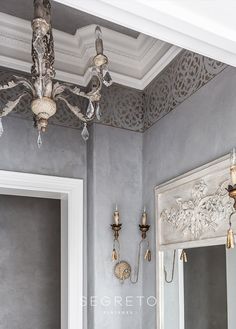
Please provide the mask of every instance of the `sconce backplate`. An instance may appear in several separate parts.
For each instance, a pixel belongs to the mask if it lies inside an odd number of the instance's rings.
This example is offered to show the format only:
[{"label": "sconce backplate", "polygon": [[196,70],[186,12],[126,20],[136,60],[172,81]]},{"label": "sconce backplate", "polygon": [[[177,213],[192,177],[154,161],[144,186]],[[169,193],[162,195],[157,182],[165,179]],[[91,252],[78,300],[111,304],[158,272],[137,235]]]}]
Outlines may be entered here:
[{"label": "sconce backplate", "polygon": [[131,267],[129,263],[125,261],[121,261],[116,264],[114,269],[114,273],[117,278],[122,281],[128,279],[130,277],[131,273]]}]

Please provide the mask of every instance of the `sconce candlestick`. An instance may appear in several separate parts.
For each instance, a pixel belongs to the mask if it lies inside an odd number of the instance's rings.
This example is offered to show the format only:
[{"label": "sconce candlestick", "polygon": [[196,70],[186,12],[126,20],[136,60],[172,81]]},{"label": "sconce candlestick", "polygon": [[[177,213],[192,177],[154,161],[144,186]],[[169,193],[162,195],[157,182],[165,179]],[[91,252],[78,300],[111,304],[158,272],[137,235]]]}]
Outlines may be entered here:
[{"label": "sconce candlestick", "polygon": [[119,236],[119,231],[121,230],[122,224],[112,224],[111,227],[114,233],[114,236],[115,240],[118,240]]},{"label": "sconce candlestick", "polygon": [[236,150],[235,148],[231,151],[230,160],[230,169],[231,183],[228,187],[227,190],[229,194],[230,197],[234,199],[234,204],[233,206],[236,211]]},{"label": "sconce candlestick", "polygon": [[147,218],[146,207],[144,207],[141,219],[141,225],[143,225],[143,226],[147,225]]},{"label": "sconce candlestick", "polygon": [[119,225],[120,216],[119,213],[117,203],[116,206],[113,216],[114,221],[115,225]]},{"label": "sconce candlestick", "polygon": [[236,185],[229,185],[227,189],[228,192],[230,197],[234,199],[234,204],[233,206],[236,211]]},{"label": "sconce candlestick", "polygon": [[148,231],[150,227],[150,225],[141,225],[143,224],[139,225],[140,230],[142,233],[142,238],[143,240],[147,238],[146,237]]}]

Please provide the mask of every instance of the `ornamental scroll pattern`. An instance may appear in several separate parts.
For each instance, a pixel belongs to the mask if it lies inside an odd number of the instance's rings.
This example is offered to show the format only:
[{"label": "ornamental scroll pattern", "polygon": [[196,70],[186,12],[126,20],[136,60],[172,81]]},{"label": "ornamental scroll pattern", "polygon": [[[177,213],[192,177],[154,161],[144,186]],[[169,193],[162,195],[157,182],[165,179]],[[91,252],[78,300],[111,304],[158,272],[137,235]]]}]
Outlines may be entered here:
[{"label": "ornamental scroll pattern", "polygon": [[176,205],[168,209],[164,209],[161,213],[160,217],[161,221],[170,224],[175,229],[185,235],[189,236],[193,239],[200,239],[203,234],[212,231],[217,231],[219,227],[229,219],[230,214],[234,211],[232,203],[229,199],[228,194],[225,188],[227,185],[227,181],[221,183],[213,194],[208,194],[208,188],[204,180],[202,180],[194,184],[191,194],[192,194],[190,199],[184,200],[181,198],[176,198]]},{"label": "ornamental scroll pattern", "polygon": [[[170,65],[155,78],[144,91],[140,91],[130,88],[114,84],[109,88],[103,88],[102,93],[101,104],[102,118],[100,122],[102,124],[140,132],[143,132],[164,116],[171,111],[227,67],[225,64],[189,51],[183,50],[170,64]],[[80,120],[76,119],[73,114],[66,110],[65,106],[61,103],[55,116],[50,119],[49,123],[78,129],[82,128]],[[30,106],[30,100],[25,96],[17,107],[13,114],[15,116],[21,116],[32,120],[31,114],[28,110]],[[1,68],[0,71],[1,76],[0,83],[7,81],[13,72],[5,68]],[[4,106],[9,98],[9,93],[1,94],[0,105],[0,110]],[[78,104],[78,98],[68,95],[70,102],[84,108],[87,104]],[[19,89],[16,88],[10,92],[13,93],[12,98],[16,99],[19,94]],[[80,100],[81,103],[87,100]]]},{"label": "ornamental scroll pattern", "polygon": [[194,53],[190,51],[184,50],[172,61],[168,67],[148,85],[144,92],[145,97],[144,104],[145,104],[144,111],[144,130],[148,129],[152,125],[174,109],[180,104],[222,71],[228,66],[223,63],[201,55]]}]

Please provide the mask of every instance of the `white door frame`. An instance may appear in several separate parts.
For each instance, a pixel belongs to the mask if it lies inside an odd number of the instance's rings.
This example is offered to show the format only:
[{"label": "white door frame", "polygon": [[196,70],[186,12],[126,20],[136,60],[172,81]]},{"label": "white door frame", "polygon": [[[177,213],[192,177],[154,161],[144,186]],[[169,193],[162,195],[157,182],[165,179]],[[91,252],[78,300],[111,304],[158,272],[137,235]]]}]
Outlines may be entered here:
[{"label": "white door frame", "polygon": [[83,308],[82,304],[83,290],[83,180],[51,176],[24,173],[7,171],[0,170],[0,194],[57,199],[61,200],[61,329],[83,329]]}]

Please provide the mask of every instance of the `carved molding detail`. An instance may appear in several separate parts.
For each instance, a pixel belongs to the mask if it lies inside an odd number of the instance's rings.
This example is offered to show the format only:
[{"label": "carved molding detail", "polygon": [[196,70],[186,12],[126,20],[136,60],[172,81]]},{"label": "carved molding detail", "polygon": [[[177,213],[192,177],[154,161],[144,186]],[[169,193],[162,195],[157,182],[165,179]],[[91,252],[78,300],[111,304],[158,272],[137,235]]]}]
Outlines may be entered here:
[{"label": "carved molding detail", "polygon": [[228,193],[225,188],[227,185],[227,181],[220,183],[214,194],[208,194],[208,187],[204,180],[196,182],[192,190],[190,199],[184,200],[181,198],[176,198],[176,205],[168,209],[162,210],[160,217],[161,221],[165,222],[173,226],[173,228],[185,235],[189,235],[195,239],[200,239],[204,233],[211,231],[217,231],[219,227],[227,221],[230,215],[234,210],[231,202],[228,196]]},{"label": "carved molding detail", "polygon": [[[227,67],[227,65],[209,58],[204,57],[186,50],[180,53],[162,73],[154,79],[144,91],[141,91],[123,86],[114,84],[109,89],[104,87],[102,91],[101,106],[102,118],[100,122],[102,124],[140,132],[143,132],[189,97]],[[59,104],[57,114],[51,118],[49,123],[79,129],[81,128],[81,123],[67,110],[63,104]],[[25,97],[21,101],[13,115],[32,119],[30,108],[30,100]],[[10,92],[14,94],[9,95],[9,92],[1,93],[0,102],[0,110],[10,97],[15,100],[19,94],[18,87]],[[7,77],[12,76],[12,71],[5,68],[1,68],[0,73],[1,74],[0,83],[7,81]],[[80,105],[81,109],[85,108],[86,104],[75,104],[79,101],[72,96],[71,103],[76,105]]]}]

